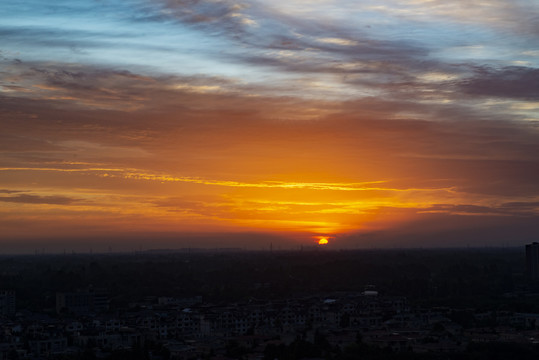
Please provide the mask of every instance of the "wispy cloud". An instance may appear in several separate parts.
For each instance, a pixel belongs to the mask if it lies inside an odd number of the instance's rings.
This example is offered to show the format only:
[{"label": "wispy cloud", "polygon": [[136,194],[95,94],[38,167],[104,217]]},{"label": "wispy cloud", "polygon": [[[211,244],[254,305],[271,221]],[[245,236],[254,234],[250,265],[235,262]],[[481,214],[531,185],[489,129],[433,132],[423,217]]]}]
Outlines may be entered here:
[{"label": "wispy cloud", "polygon": [[69,205],[75,203],[80,199],[76,199],[62,196],[43,196],[28,194],[17,194],[19,195],[5,196],[0,196],[0,201],[3,202],[17,203],[34,204],[42,204],[65,205]]},{"label": "wispy cloud", "polygon": [[0,167],[0,171],[21,171],[44,172],[68,172],[91,174],[102,177],[117,177],[126,179],[143,180],[162,182],[181,182],[217,186],[243,188],[267,188],[290,189],[322,190],[337,191],[390,191],[394,192],[415,191],[439,191],[441,190],[451,192],[452,188],[395,188],[376,186],[375,185],[388,182],[383,180],[355,183],[323,183],[301,182],[270,181],[254,182],[246,182],[188,177],[181,177],[163,174],[150,173],[135,169],[103,168],[90,167],[84,168],[65,168],[43,167]]}]

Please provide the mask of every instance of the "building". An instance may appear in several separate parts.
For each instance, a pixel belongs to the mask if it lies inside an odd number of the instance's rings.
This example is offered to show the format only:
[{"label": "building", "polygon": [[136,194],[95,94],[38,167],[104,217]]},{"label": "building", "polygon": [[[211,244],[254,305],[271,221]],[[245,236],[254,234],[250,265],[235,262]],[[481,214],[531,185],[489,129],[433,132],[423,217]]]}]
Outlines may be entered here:
[{"label": "building", "polygon": [[2,290],[4,291],[0,291],[0,315],[6,316],[10,316],[15,314],[16,310],[16,300],[15,291],[9,290]]},{"label": "building", "polygon": [[109,301],[108,296],[105,291],[89,287],[88,289],[80,290],[76,292],[64,292],[56,294],[56,310],[58,314],[65,311],[79,314],[84,314],[92,312],[100,312],[108,309],[109,305]]},{"label": "building", "polygon": [[529,279],[534,280],[539,280],[539,242],[533,242],[532,244],[528,244],[525,246],[526,250],[526,272]]}]

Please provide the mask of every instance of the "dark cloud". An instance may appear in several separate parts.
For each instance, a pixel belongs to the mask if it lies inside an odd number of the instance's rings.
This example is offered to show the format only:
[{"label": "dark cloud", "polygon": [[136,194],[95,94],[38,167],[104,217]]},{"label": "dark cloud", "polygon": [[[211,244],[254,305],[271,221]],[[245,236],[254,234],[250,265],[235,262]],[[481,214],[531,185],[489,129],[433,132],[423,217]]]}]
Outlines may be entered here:
[{"label": "dark cloud", "polygon": [[459,83],[460,89],[465,93],[473,95],[497,97],[521,99],[526,100],[537,100],[539,97],[539,69],[528,67],[506,67],[498,69],[487,67],[476,68],[474,76]]},{"label": "dark cloud", "polygon": [[382,230],[365,231],[361,233],[350,234],[337,238],[338,245],[346,248],[359,247],[373,248],[432,247],[446,248],[457,247],[509,246],[519,246],[536,240],[536,235],[539,231],[539,223],[536,216],[523,216],[517,217],[494,214],[478,213],[474,215],[439,213],[426,213],[413,220],[393,225]]},{"label": "dark cloud", "polygon": [[504,203],[498,206],[482,206],[467,204],[460,204],[456,205],[450,204],[443,204],[435,205],[421,210],[418,212],[437,212],[458,215],[489,215],[493,216],[497,215],[514,216],[535,217],[539,216],[539,202],[513,202],[511,203]]},{"label": "dark cloud", "polygon": [[[321,53],[299,53],[289,58],[283,57],[259,55],[253,54],[240,56],[240,61],[253,65],[274,67],[291,73],[310,74],[329,74],[340,75],[343,84],[350,84],[367,88],[378,88],[389,85],[395,90],[413,87],[416,92],[420,83],[411,82],[414,78],[413,72],[426,69],[419,61],[411,60],[411,56],[406,54],[406,50],[385,49],[389,52],[393,52],[391,56],[400,60],[388,61],[378,61],[375,48],[363,48],[355,54],[351,49],[341,55],[330,60]],[[364,75],[377,75],[377,78],[367,77]]]},{"label": "dark cloud", "polygon": [[243,10],[250,6],[246,3],[232,0],[220,0],[216,1],[200,0],[158,0],[156,2],[161,4],[167,11],[161,13],[166,15],[169,19],[173,18],[184,23],[209,31],[213,35],[228,35],[236,36],[244,32],[249,20]]},{"label": "dark cloud", "polygon": [[538,209],[539,207],[539,202],[536,202],[533,201],[529,202],[510,202],[502,204],[503,209],[523,209],[527,210],[534,209]]},{"label": "dark cloud", "polygon": [[[245,3],[229,0],[216,1],[198,0],[162,0],[163,6],[170,11],[171,15],[183,23],[193,25],[211,34],[229,37],[235,41],[239,41],[246,50],[241,52],[227,52],[216,55],[228,61],[240,61],[252,65],[276,67],[290,72],[309,73],[375,73],[387,75],[389,68],[406,68],[426,69],[426,65],[420,63],[425,61],[430,50],[414,42],[401,40],[396,41],[376,39],[366,33],[359,31],[357,27],[344,24],[328,24],[321,20],[303,19],[287,15],[273,8],[263,6],[261,3]],[[274,50],[290,50],[295,56],[288,59],[267,52]],[[357,70],[346,69],[345,65],[350,62],[365,62],[364,68]],[[400,76],[412,69],[402,69]]]},{"label": "dark cloud", "polygon": [[63,205],[70,205],[80,200],[76,199],[62,196],[42,196],[27,194],[19,194],[21,195],[9,196],[0,196],[0,201],[3,202],[19,203],[30,204],[40,204]]},{"label": "dark cloud", "polygon": [[10,190],[4,189],[0,189],[0,193],[11,194],[15,193],[19,193],[23,191],[15,190]]},{"label": "dark cloud", "polygon": [[[0,151],[25,152],[38,151],[57,150],[59,149],[49,142],[31,135],[29,136],[22,134],[18,135],[12,134],[0,134]],[[2,99],[0,97],[0,104],[2,103]],[[0,122],[2,118],[0,115]]]},{"label": "dark cloud", "polygon": [[[11,65],[4,74],[4,78],[15,78],[26,91],[20,91],[15,98],[32,98],[38,100],[46,97],[50,93],[58,103],[78,103],[90,108],[106,108],[119,106],[123,110],[137,106],[151,107],[152,102],[158,101],[158,108],[165,103],[183,103],[172,98],[182,94],[196,96],[204,91],[205,87],[226,87],[226,92],[234,92],[235,83],[228,79],[224,78],[205,76],[144,75],[125,70],[118,70],[102,67],[57,63],[44,64],[40,63],[25,62]],[[42,92],[38,93],[39,88]]]}]

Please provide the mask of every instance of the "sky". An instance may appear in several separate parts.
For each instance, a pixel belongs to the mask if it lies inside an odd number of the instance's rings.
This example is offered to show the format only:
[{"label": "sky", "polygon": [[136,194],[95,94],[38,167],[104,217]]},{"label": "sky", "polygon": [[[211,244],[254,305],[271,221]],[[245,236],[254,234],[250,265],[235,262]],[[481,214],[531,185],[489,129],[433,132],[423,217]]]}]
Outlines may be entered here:
[{"label": "sky", "polygon": [[271,1],[201,0],[24,0],[0,2],[0,252],[116,250],[195,247],[296,248],[314,244],[323,236],[333,248],[515,246],[539,239],[539,3],[534,0],[453,0],[275,0]]}]

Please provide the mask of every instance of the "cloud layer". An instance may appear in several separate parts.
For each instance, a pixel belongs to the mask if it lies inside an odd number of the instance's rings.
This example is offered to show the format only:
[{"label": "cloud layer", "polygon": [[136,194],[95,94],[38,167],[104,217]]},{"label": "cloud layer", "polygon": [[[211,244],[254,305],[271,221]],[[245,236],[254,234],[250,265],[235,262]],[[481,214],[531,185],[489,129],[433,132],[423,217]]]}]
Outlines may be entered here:
[{"label": "cloud layer", "polygon": [[132,231],[156,236],[190,238],[196,233],[219,235],[231,243],[250,246],[244,236],[235,243],[227,234],[262,233],[288,238],[292,247],[320,235],[334,235],[348,247],[390,243],[402,231],[402,245],[414,245],[413,234],[424,236],[427,244],[438,245],[436,237],[461,236],[468,242],[487,243],[497,222],[507,230],[528,228],[521,239],[535,230],[539,209],[539,69],[537,26],[534,21],[539,6],[527,1],[492,1],[469,7],[462,2],[414,1],[353,2],[332,0],[313,2],[161,1],[112,3],[60,2],[54,7],[37,1],[32,8],[18,3],[0,5],[0,12],[7,20],[0,29],[4,41],[0,51],[0,207],[1,241],[80,237],[126,238]]}]

